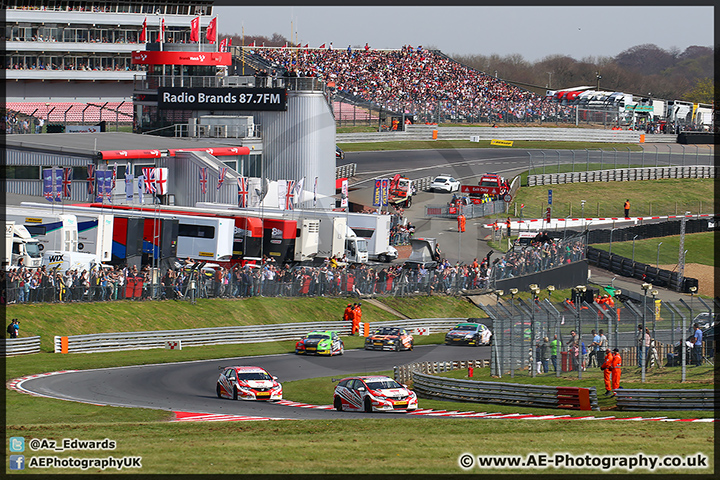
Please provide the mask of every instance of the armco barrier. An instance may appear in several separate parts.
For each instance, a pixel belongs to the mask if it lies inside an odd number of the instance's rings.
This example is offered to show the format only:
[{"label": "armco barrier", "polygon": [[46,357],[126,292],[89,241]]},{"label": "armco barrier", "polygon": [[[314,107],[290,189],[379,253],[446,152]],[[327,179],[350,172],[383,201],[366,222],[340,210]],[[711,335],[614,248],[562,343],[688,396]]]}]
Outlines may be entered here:
[{"label": "armco barrier", "polygon": [[438,127],[434,125],[407,125],[404,131],[364,133],[336,133],[336,142],[341,143],[380,142],[404,140],[427,141],[433,139],[433,131],[438,131],[437,140],[468,140],[472,137],[476,137],[480,140],[514,140],[572,141],[585,142],[625,143],[640,143],[640,133],[632,131],[574,128],[512,127]]},{"label": "armco barrier", "polygon": [[617,407],[622,410],[714,410],[715,391],[711,389],[688,390],[683,389],[648,390],[644,389],[616,389]]},{"label": "armco barrier", "polygon": [[716,178],[717,171],[715,166],[701,165],[693,166],[649,167],[585,171],[528,175],[527,180],[527,186],[537,186],[557,184],[626,181],[633,181],[663,179],[704,178]]},{"label": "armco barrier", "polygon": [[[264,325],[175,330],[90,334],[54,337],[54,353],[81,353],[165,348],[166,341],[181,341],[183,348],[194,346],[226,344],[256,343],[287,340],[296,340],[313,330],[334,330],[343,336],[351,333],[351,323],[344,321],[338,322],[312,322]],[[394,326],[408,328],[426,327],[432,333],[445,332],[459,322],[468,320],[464,318],[452,318],[450,319],[418,319],[383,322],[373,322],[369,324],[371,329],[382,326]]]},{"label": "armco barrier", "polygon": [[24,354],[40,353],[40,336],[32,336],[34,337],[18,338],[9,338],[3,339],[3,343],[2,343],[5,356],[10,356]]},{"label": "armco barrier", "polygon": [[413,389],[419,396],[436,399],[519,406],[588,410],[599,410],[596,388],[562,387],[543,386],[496,382],[487,382],[439,377],[412,371]]}]

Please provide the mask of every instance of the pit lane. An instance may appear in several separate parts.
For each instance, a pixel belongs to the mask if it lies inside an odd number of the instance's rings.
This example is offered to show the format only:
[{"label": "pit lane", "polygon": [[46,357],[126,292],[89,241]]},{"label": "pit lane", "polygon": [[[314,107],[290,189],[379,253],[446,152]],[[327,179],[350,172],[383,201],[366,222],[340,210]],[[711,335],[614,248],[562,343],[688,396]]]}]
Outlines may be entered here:
[{"label": "pit lane", "polygon": [[[289,354],[243,357],[175,363],[119,367],[61,373],[24,380],[20,388],[28,393],[58,399],[101,405],[159,409],[163,410],[290,419],[366,418],[415,417],[399,413],[381,413],[341,412],[286,406],[268,402],[238,401],[216,398],[215,387],[219,373],[218,366],[231,365],[252,365],[264,368],[283,382],[330,376],[340,377],[391,370],[393,366],[416,362],[434,362],[454,360],[481,360],[490,358],[490,346],[474,347],[436,345],[416,346],[412,351],[392,352],[355,350],[346,350],[344,356],[320,357]],[[325,403],[331,404],[333,398],[329,397]]]}]

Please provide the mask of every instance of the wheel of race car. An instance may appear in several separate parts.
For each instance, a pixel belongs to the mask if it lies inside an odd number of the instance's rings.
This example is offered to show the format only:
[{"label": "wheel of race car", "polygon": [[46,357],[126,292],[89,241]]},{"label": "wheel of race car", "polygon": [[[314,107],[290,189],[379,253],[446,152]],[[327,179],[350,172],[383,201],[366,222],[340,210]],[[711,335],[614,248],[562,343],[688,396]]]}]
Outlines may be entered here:
[{"label": "wheel of race car", "polygon": [[219,384],[216,385],[216,390],[217,396],[218,398],[222,398],[221,393],[221,388]]},{"label": "wheel of race car", "polygon": [[476,338],[475,345],[477,347],[479,347],[481,344],[481,339],[479,334]]},{"label": "wheel of race car", "polygon": [[234,386],[233,389],[233,400],[237,400],[238,398],[238,393],[237,386]]},{"label": "wheel of race car", "polygon": [[395,344],[395,351],[398,352],[400,351],[400,344],[399,342]]},{"label": "wheel of race car", "polygon": [[340,397],[335,397],[333,404],[335,409],[338,411],[342,411],[342,402]]},{"label": "wheel of race car", "polygon": [[414,347],[414,343],[411,343],[409,349],[411,351],[412,351]]},{"label": "wheel of race car", "polygon": [[364,410],[366,413],[370,413],[374,410],[372,410],[372,405],[370,399],[366,397],[364,403]]},{"label": "wheel of race car", "polygon": [[339,355],[343,355],[344,353],[344,346],[345,345],[341,346],[339,353]]}]

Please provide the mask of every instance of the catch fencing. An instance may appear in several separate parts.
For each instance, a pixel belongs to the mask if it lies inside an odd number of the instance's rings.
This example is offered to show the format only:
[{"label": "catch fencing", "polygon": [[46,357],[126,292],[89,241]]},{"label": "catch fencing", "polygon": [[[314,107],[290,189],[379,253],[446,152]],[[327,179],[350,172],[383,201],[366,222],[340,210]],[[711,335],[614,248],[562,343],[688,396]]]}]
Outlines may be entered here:
[{"label": "catch fencing", "polygon": [[[597,333],[602,329],[607,341],[607,349],[618,348],[625,366],[641,366],[644,360],[646,370],[675,366],[682,366],[682,379],[686,374],[686,368],[693,360],[694,351],[685,347],[685,341],[692,333],[691,324],[698,313],[720,310],[717,305],[709,305],[698,297],[689,303],[682,300],[675,302],[660,301],[649,295],[611,306],[593,301],[607,292],[602,288],[573,291],[573,297],[556,304],[548,300],[553,291],[541,292],[535,300],[526,302],[511,294],[494,305],[480,305],[492,322],[493,335],[491,365],[494,375],[526,376],[551,375],[560,376],[564,372],[575,372],[580,379],[584,370],[599,369],[604,360],[604,351],[597,352],[592,346],[593,340],[592,329]],[[710,362],[714,354],[714,342],[703,342],[702,362]],[[673,345],[672,349],[660,348],[660,344]],[[639,325],[647,335],[639,335]],[[555,351],[551,342],[556,339],[557,344]],[[540,295],[548,297],[541,300]]]},{"label": "catch fencing", "polygon": [[[257,343],[296,340],[314,330],[324,331],[329,330],[337,331],[341,335],[350,335],[352,322],[340,321],[338,322],[308,322],[268,325],[259,325],[176,330],[136,332],[103,333],[54,337],[54,353],[81,353],[135,350],[165,348],[166,342],[177,342],[180,347],[211,345]],[[426,334],[444,332],[467,318],[449,318],[447,319],[418,319],[383,322],[375,322],[368,324],[370,329],[387,326],[411,329],[423,329]]]},{"label": "catch fencing", "polygon": [[461,360],[459,361],[431,362],[419,362],[398,366],[394,366],[394,379],[400,383],[405,384],[412,382],[412,373],[417,372],[427,374],[435,374],[454,370],[472,368],[484,368],[489,367],[489,360]]},{"label": "catch fencing", "polygon": [[[595,170],[628,170],[640,168],[642,172],[646,167],[693,166],[714,166],[714,151],[711,145],[693,145],[689,146],[668,144],[661,148],[656,145],[652,145],[653,149],[646,145],[640,145],[642,151],[633,151],[630,147],[603,149],[561,150],[531,150],[527,152],[529,157],[528,178],[537,175],[588,172]],[[682,153],[678,152],[678,147],[682,148]]]},{"label": "catch fencing", "polygon": [[31,336],[33,337],[17,338],[5,338],[2,343],[4,356],[11,356],[25,354],[40,353],[40,336]]}]

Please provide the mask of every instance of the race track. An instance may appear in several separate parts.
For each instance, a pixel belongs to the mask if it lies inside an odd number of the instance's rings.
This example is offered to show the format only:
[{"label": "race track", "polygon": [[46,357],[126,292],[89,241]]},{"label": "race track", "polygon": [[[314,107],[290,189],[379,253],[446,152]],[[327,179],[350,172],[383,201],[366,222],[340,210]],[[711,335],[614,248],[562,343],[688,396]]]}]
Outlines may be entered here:
[{"label": "race track", "polygon": [[[215,387],[219,373],[218,366],[235,365],[252,365],[264,368],[283,382],[329,376],[339,377],[390,370],[395,366],[413,362],[490,359],[490,347],[477,347],[431,345],[415,347],[413,351],[391,352],[347,350],[343,356],[327,357],[304,356],[289,354],[234,358],[177,363],[121,367],[69,372],[22,381],[21,389],[33,394],[54,398],[102,405],[157,409],[175,411],[291,419],[364,418],[387,418],[388,414],[380,413],[372,414],[292,407],[268,402],[235,401],[216,398]],[[392,416],[414,417],[397,413]],[[332,404],[332,398],[327,398],[326,404]]]}]

